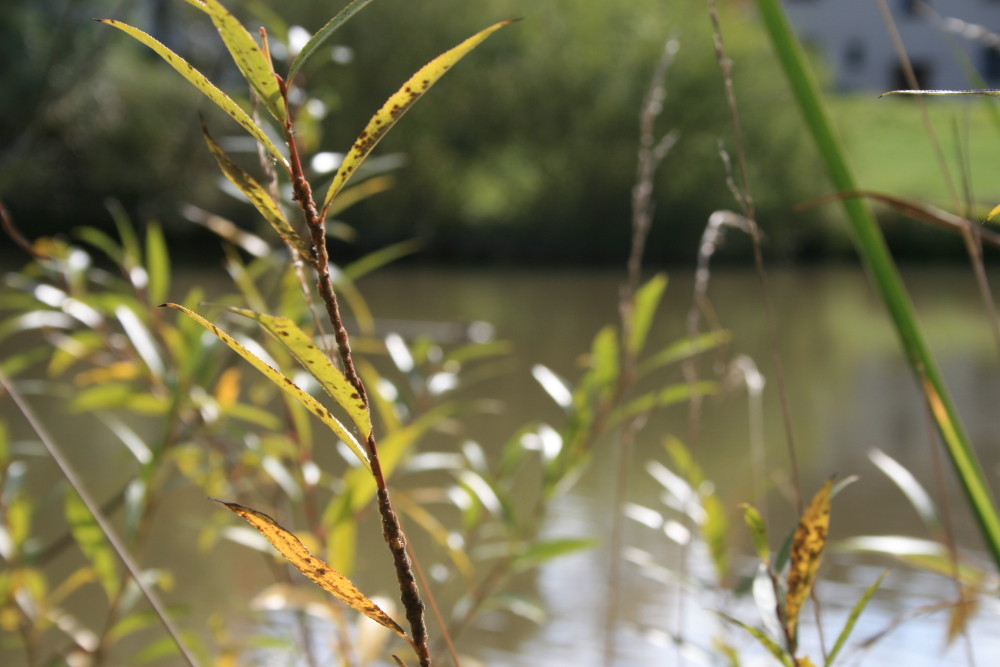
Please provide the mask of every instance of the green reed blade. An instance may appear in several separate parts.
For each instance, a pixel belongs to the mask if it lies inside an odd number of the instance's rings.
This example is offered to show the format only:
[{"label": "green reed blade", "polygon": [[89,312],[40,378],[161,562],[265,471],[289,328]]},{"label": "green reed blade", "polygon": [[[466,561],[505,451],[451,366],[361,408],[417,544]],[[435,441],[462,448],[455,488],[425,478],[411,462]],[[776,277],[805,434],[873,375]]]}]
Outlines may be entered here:
[{"label": "green reed blade", "polygon": [[[950,397],[920,332],[910,301],[884,239],[867,203],[860,198],[842,200],[853,231],[858,251],[866,262],[896,329],[911,368],[916,375],[945,445],[980,527],[982,536],[1000,566],[1000,517],[980,465],[966,435]],[[771,41],[811,133],[817,144],[829,175],[838,191],[848,192],[858,189],[834,131],[802,49],[789,24],[779,0],[756,0]]]}]

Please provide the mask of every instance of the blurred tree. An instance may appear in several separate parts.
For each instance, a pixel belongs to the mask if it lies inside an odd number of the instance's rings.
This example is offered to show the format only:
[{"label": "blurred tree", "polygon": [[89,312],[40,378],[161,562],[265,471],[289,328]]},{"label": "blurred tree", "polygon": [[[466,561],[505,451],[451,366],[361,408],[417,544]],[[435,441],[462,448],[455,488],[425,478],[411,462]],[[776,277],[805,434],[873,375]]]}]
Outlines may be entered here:
[{"label": "blurred tree", "polygon": [[[402,0],[377,0],[333,37],[325,58],[314,58],[299,81],[314,101],[302,113],[314,119],[300,124],[315,149],[345,151],[370,116],[415,68],[492,21],[519,16],[527,19],[481,49],[447,77],[381,145],[379,153],[403,153],[409,162],[397,188],[343,214],[360,231],[358,253],[413,235],[425,239],[426,257],[475,261],[486,258],[519,262],[618,261],[626,254],[631,186],[634,179],[638,110],[665,39],[675,37],[681,48],[667,81],[668,95],[662,130],[677,128],[682,136],[659,174],[657,221],[649,245],[653,259],[691,259],[710,211],[733,206],[719,154],[720,139],[731,149],[729,121],[704,4],[635,0],[631,3],[482,0],[473,12],[456,0],[439,0],[417,6]],[[0,32],[0,75],[13,93],[0,100],[0,191],[23,226],[40,231],[106,219],[102,199],[113,195],[137,215],[176,218],[181,202],[191,200],[255,226],[253,213],[214,192],[214,166],[192,128],[202,103],[197,92],[149,52],[89,21],[93,16],[115,16],[147,29],[225,85],[234,78],[202,13],[177,0],[66,0],[58,4],[18,1],[8,8]],[[788,212],[794,203],[826,192],[825,182],[800,135],[800,122],[752,15],[739,2],[723,13],[746,132],[754,191],[771,248],[786,255],[825,240],[823,226]],[[269,28],[276,58],[286,57],[283,44],[299,25],[313,32],[340,7],[298,0],[284,0],[280,21],[265,0],[248,0],[232,8]]]}]

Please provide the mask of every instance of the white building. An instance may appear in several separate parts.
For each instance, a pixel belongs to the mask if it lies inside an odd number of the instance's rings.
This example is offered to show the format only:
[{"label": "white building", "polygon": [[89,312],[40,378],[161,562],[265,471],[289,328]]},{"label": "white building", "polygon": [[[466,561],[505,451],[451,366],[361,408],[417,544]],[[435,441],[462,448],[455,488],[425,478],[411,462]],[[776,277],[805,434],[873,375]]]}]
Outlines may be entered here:
[{"label": "white building", "polygon": [[[922,87],[952,89],[1000,86],[1000,0],[885,0]],[[833,85],[840,91],[863,90],[881,91],[908,87],[878,0],[784,0],[784,6],[802,41],[822,56],[830,70]],[[982,79],[976,80],[974,72]]]}]

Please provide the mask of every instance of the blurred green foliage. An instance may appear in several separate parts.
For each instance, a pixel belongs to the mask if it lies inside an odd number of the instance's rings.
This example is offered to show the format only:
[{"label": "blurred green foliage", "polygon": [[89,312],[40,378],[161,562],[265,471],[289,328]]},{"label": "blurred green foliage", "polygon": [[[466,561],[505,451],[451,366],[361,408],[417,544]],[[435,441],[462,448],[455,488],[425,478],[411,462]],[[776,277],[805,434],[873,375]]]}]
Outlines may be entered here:
[{"label": "blurred green foliage", "polygon": [[[637,110],[666,38],[676,39],[681,47],[666,82],[668,93],[662,131],[678,129],[682,137],[660,172],[657,222],[649,244],[652,259],[691,259],[709,213],[732,205],[718,143],[732,146],[721,76],[713,53],[710,29],[701,4],[655,2],[561,4],[521,0],[488,0],[471,16],[454,1],[424,4],[417,11],[399,0],[379,0],[337,35],[336,42],[306,68],[303,79],[320,104],[308,107],[315,123],[299,122],[313,149],[343,152],[367,121],[367,113],[381,104],[415,68],[437,54],[440,47],[505,16],[525,17],[506,39],[485,46],[405,122],[410,128],[387,138],[379,151],[406,155],[408,167],[399,187],[354,209],[346,220],[363,229],[364,251],[415,235],[425,240],[425,255],[441,260],[539,262],[619,260],[628,245],[629,206],[637,142]],[[135,45],[110,38],[88,19],[121,12],[100,0],[66,2],[61,14],[46,5],[22,2],[6,11],[0,74],[15,93],[0,104],[0,193],[22,225],[44,232],[88,222],[110,226],[101,202],[111,195],[142,217],[161,217],[173,229],[182,197],[255,226],[248,215],[213,191],[214,165],[193,139],[199,100],[183,81]],[[733,59],[757,202],[771,249],[785,255],[827,241],[820,213],[791,214],[791,205],[828,191],[812,157],[797,139],[801,127],[753,15],[735,5],[724,10],[729,52]],[[196,10],[180,2],[126,2],[161,39],[224,82],[223,59],[199,38]],[[274,44],[287,38],[289,26],[301,25],[313,32],[328,18],[329,6],[290,0],[281,8],[287,22],[278,21],[262,2],[240,6],[249,25],[268,24]]]}]

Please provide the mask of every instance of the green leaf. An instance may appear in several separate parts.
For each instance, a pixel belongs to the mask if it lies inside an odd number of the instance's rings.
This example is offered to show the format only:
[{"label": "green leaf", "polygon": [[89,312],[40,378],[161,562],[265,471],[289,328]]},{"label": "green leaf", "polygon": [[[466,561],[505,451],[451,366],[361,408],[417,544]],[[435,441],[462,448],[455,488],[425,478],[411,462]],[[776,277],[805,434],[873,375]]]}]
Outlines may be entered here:
[{"label": "green leaf", "polygon": [[264,314],[240,308],[229,308],[232,312],[245,316],[256,321],[290,353],[319,383],[324,390],[345,409],[360,431],[363,439],[367,440],[372,430],[372,422],[367,406],[343,373],[331,362],[328,356],[315,345],[311,337],[306,334],[289,318]]},{"label": "green leaf", "polygon": [[287,82],[289,86],[303,65],[334,32],[357,12],[368,4],[372,0],[354,0],[337,14],[310,38],[293,60],[287,75]]},{"label": "green leaf", "polygon": [[638,365],[637,373],[641,377],[660,367],[691,357],[729,342],[731,338],[730,333],[725,331],[715,331],[699,335],[693,338],[682,339],[668,345]]},{"label": "green leaf", "polygon": [[667,286],[668,280],[666,274],[661,273],[655,276],[639,289],[635,296],[631,322],[631,329],[627,347],[628,352],[633,355],[638,355],[644,347],[657,307]]},{"label": "green leaf", "polygon": [[705,514],[705,518],[701,525],[701,530],[713,561],[719,581],[723,581],[728,577],[730,566],[730,559],[728,539],[728,530],[729,526],[724,504],[717,495],[711,494],[703,498],[702,503]]},{"label": "green leaf", "polygon": [[767,527],[762,515],[756,508],[748,504],[743,504],[744,516],[744,520],[750,531],[753,542],[759,558],[765,563],[770,563],[770,550]]},{"label": "green leaf", "polygon": [[656,409],[665,407],[689,400],[694,396],[703,396],[715,394],[718,389],[718,383],[710,381],[700,381],[694,383],[673,385],[659,391],[646,394],[633,400],[615,412],[613,416],[613,422],[618,423],[630,417]]},{"label": "green leaf", "polygon": [[113,599],[120,587],[121,582],[116,567],[117,559],[107,542],[102,530],[75,491],[67,490],[65,502],[66,518],[74,538],[90,561],[109,599]]},{"label": "green leaf", "polygon": [[556,538],[558,539],[542,540],[530,544],[512,560],[510,567],[513,572],[522,572],[536,567],[552,559],[579,551],[592,548],[598,544],[598,540],[591,538]]},{"label": "green leaf", "polygon": [[748,625],[732,617],[717,611],[715,613],[727,621],[743,629],[757,639],[759,643],[763,646],[778,660],[786,667],[795,667],[788,653],[776,642],[760,629]]},{"label": "green leaf", "polygon": [[882,573],[873,584],[868,587],[863,595],[854,606],[841,632],[838,637],[834,646],[828,655],[825,662],[825,667],[830,667],[834,662],[837,656],[849,637],[858,619],[872,597],[889,573],[888,569]]},{"label": "green leaf", "polygon": [[286,114],[280,88],[271,61],[263,52],[253,37],[239,21],[217,0],[204,0],[208,13],[220,34],[226,46],[244,77],[268,110],[277,120],[284,124],[286,120]]},{"label": "green leaf", "polygon": [[147,293],[149,306],[153,306],[163,302],[168,297],[171,277],[169,254],[161,225],[154,222],[149,224],[146,233],[146,268],[149,279]]},{"label": "green leaf", "polygon": [[620,375],[620,364],[619,345],[617,333],[613,326],[607,325],[598,332],[592,344],[590,366],[592,371],[586,381],[587,389],[596,391],[602,400],[609,401],[613,396],[616,384]]},{"label": "green leaf", "polygon": [[334,433],[348,445],[365,467],[369,474],[371,470],[367,457],[352,434],[330,412],[325,406],[295,384],[288,378],[262,360],[226,333],[193,311],[174,303],[167,303],[162,306],[177,309],[211,332],[268,378],[284,392],[296,400],[310,411]]},{"label": "green leaf", "polygon": [[[983,468],[971,444],[935,361],[925,341],[907,291],[878,224],[868,205],[862,200],[853,198],[842,201],[853,231],[852,237],[893,321],[909,363],[918,381],[967,498],[977,520],[983,539],[996,563],[1000,565],[1000,513]],[[837,192],[858,191],[854,177],[846,160],[803,49],[791,27],[779,0],[757,0],[759,13],[830,177]],[[996,91],[987,91],[989,95],[1000,94]]]},{"label": "green leaf", "polygon": [[469,52],[499,29],[513,22],[508,20],[490,26],[434,59],[419,70],[405,83],[401,89],[391,96],[383,106],[371,119],[343,160],[323,201],[322,209],[324,212],[359,166],[366,158],[375,146],[405,113],[454,65]]},{"label": "green leaf", "polygon": [[110,25],[121,30],[152,49],[177,71],[238,123],[268,150],[286,171],[290,171],[288,162],[262,129],[252,120],[245,110],[212,83],[205,76],[177,54],[148,34],[127,24],[111,19],[101,19],[100,22]]},{"label": "green leaf", "polygon": [[202,129],[204,138],[209,149],[227,179],[243,193],[283,240],[296,250],[308,264],[312,259],[309,247],[305,244],[285,217],[280,208],[265,188],[248,173],[235,164],[209,134],[207,129],[203,124]]},{"label": "green leaf", "polygon": [[367,254],[343,268],[343,275],[354,282],[363,276],[398,259],[417,252],[422,244],[418,239],[410,239],[387,246]]}]

